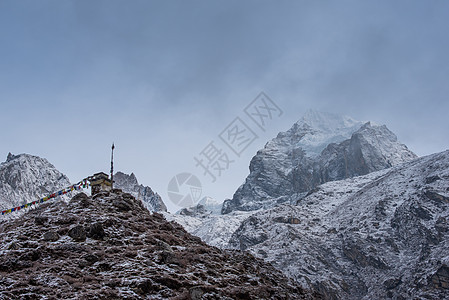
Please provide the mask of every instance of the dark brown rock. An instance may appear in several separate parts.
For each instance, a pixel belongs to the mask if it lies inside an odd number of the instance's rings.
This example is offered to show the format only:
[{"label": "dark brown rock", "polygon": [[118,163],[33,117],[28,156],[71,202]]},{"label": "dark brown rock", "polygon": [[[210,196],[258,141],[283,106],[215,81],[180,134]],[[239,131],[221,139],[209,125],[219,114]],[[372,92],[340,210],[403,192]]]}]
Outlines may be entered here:
[{"label": "dark brown rock", "polygon": [[449,289],[449,267],[443,264],[431,278],[431,281],[434,287],[438,289]]},{"label": "dark brown rock", "polygon": [[17,243],[13,242],[8,246],[8,248],[6,249],[11,250],[16,250],[20,249],[20,247]]},{"label": "dark brown rock", "polygon": [[68,231],[68,235],[74,240],[78,242],[85,241],[86,239],[86,233],[83,227],[84,226],[78,225],[73,227]]},{"label": "dark brown rock", "polygon": [[35,224],[38,225],[44,225],[48,220],[48,218],[47,217],[37,216],[35,218]]},{"label": "dark brown rock", "polygon": [[127,211],[131,210],[131,206],[128,200],[126,199],[115,199],[114,201],[113,199],[113,204],[117,209],[119,211]]},{"label": "dark brown rock", "polygon": [[105,234],[104,229],[101,223],[93,223],[88,226],[87,232],[87,236],[90,238],[97,240],[102,240],[105,236]]},{"label": "dark brown rock", "polygon": [[60,237],[58,233],[54,231],[49,231],[45,233],[44,232],[43,239],[47,241],[54,242],[58,240],[59,240]]}]

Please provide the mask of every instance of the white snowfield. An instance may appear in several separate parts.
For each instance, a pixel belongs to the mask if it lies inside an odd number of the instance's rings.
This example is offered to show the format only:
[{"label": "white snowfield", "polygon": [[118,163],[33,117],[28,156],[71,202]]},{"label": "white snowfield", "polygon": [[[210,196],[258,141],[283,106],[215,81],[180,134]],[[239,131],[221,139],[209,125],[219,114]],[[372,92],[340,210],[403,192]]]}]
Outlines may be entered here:
[{"label": "white snowfield", "polygon": [[168,221],[175,221],[181,225],[190,233],[201,238],[205,242],[209,245],[224,249],[230,248],[229,243],[231,236],[239,227],[246,218],[256,212],[244,212],[236,211],[226,215],[210,214],[204,217],[179,215],[177,214],[172,214],[165,212],[163,214]]}]

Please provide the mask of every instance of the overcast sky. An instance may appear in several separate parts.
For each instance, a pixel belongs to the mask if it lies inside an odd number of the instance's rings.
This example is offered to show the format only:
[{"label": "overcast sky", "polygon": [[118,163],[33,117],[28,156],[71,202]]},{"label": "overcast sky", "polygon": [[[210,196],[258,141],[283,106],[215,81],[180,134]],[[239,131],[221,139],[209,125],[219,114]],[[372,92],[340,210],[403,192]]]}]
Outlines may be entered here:
[{"label": "overcast sky", "polygon": [[[203,194],[222,200],[230,197],[246,177],[251,156],[279,131],[285,131],[310,108],[348,115],[359,120],[370,120],[387,125],[415,154],[424,155],[449,149],[448,117],[449,73],[449,1],[442,1],[205,1],[34,1],[0,0],[0,156],[5,160],[8,153],[27,153],[45,157],[74,182],[98,171],[109,171],[110,145],[115,141],[115,168],[128,173],[134,172],[140,182],[151,187],[161,195],[171,210],[177,210],[167,198],[167,184],[179,172],[190,172],[197,175],[203,186]],[[258,137],[215,183],[202,175],[193,158],[212,141],[219,141],[218,134],[236,117],[245,118],[243,109],[263,90],[285,113],[268,124],[265,132],[253,128]]]}]

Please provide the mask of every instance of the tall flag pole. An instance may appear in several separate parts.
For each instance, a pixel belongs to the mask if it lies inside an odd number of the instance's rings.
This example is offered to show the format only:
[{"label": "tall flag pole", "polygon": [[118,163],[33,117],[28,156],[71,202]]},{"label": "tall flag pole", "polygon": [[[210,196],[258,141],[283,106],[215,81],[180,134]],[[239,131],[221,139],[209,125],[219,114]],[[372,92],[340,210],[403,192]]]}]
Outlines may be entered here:
[{"label": "tall flag pole", "polygon": [[115,147],[113,142],[112,146],[111,157],[111,171],[110,169],[111,177],[111,191],[113,188],[113,152]]}]

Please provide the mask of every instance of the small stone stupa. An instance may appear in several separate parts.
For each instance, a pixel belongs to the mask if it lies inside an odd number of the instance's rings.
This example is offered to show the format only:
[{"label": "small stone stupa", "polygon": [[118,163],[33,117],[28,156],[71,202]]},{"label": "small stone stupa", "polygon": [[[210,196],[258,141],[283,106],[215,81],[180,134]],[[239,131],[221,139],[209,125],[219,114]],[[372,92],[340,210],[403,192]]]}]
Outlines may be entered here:
[{"label": "small stone stupa", "polygon": [[91,190],[92,196],[99,193],[100,192],[108,192],[112,191],[112,182],[108,175],[107,174],[103,172],[99,172],[88,178],[91,184]]}]

